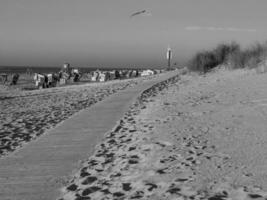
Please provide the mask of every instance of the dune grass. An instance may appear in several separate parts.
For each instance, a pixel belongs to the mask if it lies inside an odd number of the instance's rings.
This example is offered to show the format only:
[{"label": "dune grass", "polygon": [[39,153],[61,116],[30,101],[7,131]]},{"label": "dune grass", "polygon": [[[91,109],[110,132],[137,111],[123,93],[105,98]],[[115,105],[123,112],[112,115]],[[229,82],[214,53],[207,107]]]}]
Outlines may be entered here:
[{"label": "dune grass", "polygon": [[246,68],[255,68],[260,64],[266,61],[267,57],[267,42],[262,44],[258,43],[254,44],[242,50],[239,44],[235,42],[219,44],[217,47],[210,51],[200,51],[189,61],[188,68],[193,71],[197,71],[205,73],[216,67],[220,65],[226,65],[229,69]]}]

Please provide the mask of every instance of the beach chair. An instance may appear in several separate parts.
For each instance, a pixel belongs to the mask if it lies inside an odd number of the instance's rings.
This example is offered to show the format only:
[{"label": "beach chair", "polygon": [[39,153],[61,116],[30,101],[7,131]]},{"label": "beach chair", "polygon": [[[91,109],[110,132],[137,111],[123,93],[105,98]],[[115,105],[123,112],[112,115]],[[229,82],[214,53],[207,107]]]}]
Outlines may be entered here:
[{"label": "beach chair", "polygon": [[8,80],[8,75],[4,73],[1,73],[0,75],[1,81],[4,85]]}]

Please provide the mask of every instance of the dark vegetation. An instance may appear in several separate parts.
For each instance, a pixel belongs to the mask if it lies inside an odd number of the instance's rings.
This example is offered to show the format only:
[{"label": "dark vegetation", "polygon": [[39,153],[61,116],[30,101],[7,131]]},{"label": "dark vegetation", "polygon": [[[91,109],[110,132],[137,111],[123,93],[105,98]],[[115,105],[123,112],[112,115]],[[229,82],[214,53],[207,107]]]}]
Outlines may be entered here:
[{"label": "dark vegetation", "polygon": [[188,66],[190,70],[194,71],[207,72],[216,67],[220,65],[226,65],[229,69],[246,68],[254,68],[265,61],[267,57],[267,42],[263,44],[258,43],[250,46],[249,48],[241,49],[240,45],[235,42],[225,44],[220,44],[214,49],[210,51],[201,51],[196,54],[190,61]]}]

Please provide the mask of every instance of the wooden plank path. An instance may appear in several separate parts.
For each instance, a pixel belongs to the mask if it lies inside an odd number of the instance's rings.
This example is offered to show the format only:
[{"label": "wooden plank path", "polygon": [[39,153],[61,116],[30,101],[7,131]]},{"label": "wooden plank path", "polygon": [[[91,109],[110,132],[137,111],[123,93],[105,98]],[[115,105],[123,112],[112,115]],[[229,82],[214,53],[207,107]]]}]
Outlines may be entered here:
[{"label": "wooden plank path", "polygon": [[14,153],[12,153],[7,157],[0,159],[0,200],[54,200],[60,195],[59,190],[68,179],[72,172],[79,167],[79,161],[87,158],[93,153],[95,145],[100,142],[106,132],[112,129],[123,115],[142,92],[155,84],[178,74],[177,70],[160,75],[159,77],[137,85],[119,92],[90,107],[79,112],[38,138],[38,139],[27,144],[22,148]]}]

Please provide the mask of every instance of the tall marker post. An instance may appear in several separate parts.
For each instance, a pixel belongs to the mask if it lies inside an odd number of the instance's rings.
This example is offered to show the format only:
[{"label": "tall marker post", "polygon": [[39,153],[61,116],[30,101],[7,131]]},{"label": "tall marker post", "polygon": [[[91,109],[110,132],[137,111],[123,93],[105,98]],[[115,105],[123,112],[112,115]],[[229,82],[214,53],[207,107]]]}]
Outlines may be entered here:
[{"label": "tall marker post", "polygon": [[172,52],[170,46],[169,48],[168,46],[167,53],[168,67],[169,70],[171,66]]}]

